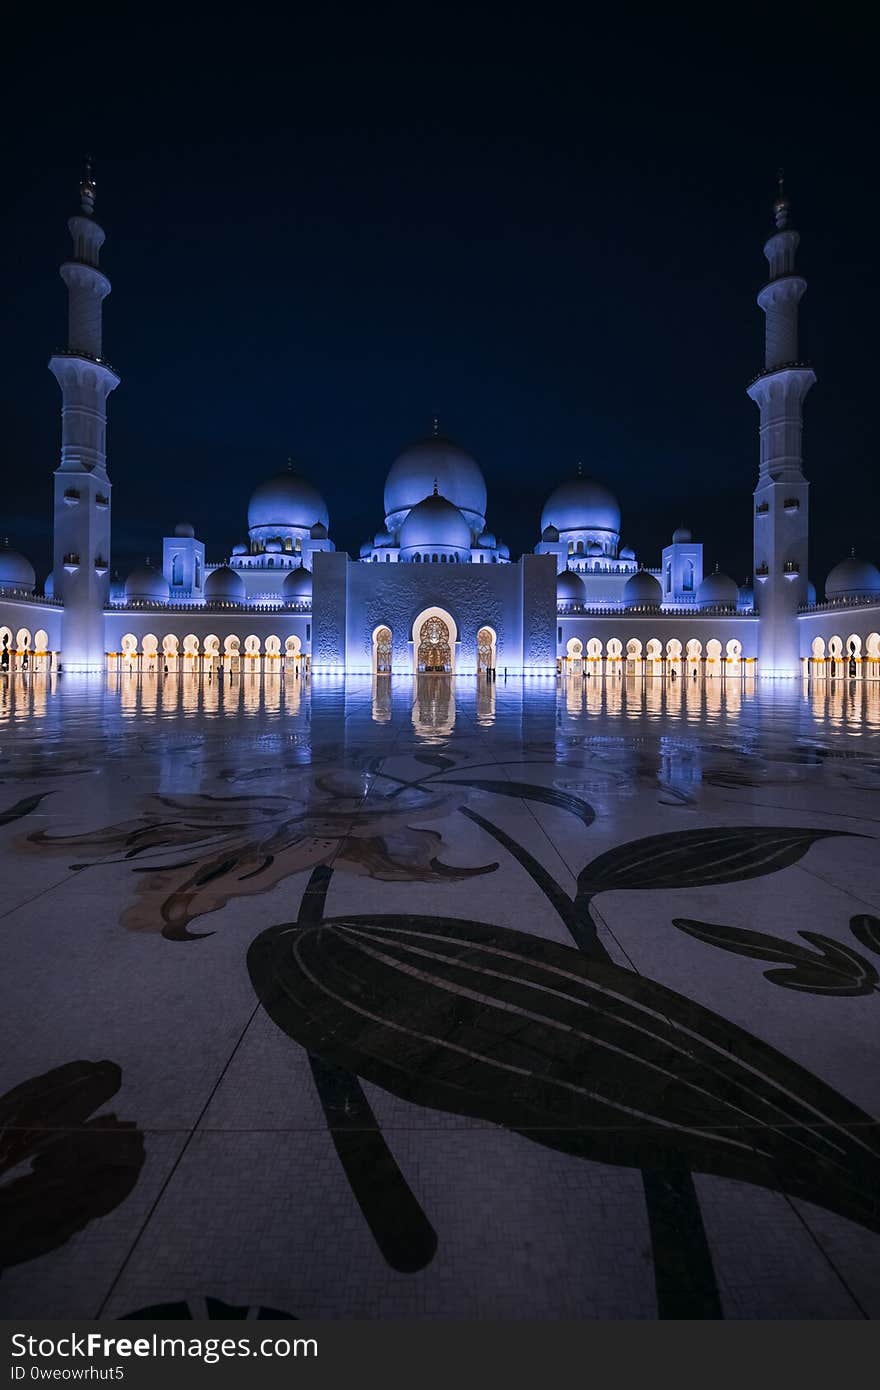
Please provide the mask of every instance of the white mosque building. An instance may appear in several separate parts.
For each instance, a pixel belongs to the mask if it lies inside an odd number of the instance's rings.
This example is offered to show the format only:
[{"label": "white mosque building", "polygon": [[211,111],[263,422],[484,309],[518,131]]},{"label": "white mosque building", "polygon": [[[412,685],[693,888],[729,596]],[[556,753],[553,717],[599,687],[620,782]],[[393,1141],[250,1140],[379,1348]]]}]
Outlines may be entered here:
[{"label": "white mosque building", "polygon": [[61,455],[54,476],[54,567],[40,587],[32,564],[6,542],[0,550],[0,636],[3,670],[206,672],[218,667],[263,674],[332,671],[382,674],[440,672],[466,677],[501,668],[511,675],[569,674],[780,678],[844,675],[880,680],[880,573],[874,564],[850,555],[828,574],[821,602],[808,578],[809,490],[801,458],[802,406],[816,376],[798,353],[798,308],[807,284],[794,268],[799,239],[781,183],[775,206],[775,226],[764,248],[770,275],[757,300],[765,315],[765,363],[747,389],[759,412],[759,463],[753,498],[754,581],[740,586],[717,568],[704,573],[703,545],[681,526],[657,554],[640,560],[623,539],[621,504],[604,483],[574,470],[546,498],[534,551],[515,559],[489,525],[486,479],[473,457],[442,434],[438,423],[392,463],[384,484],[384,523],[354,558],[334,547],[326,498],[291,465],[257,486],[247,505],[247,536],[219,561],[208,560],[200,526],[179,522],[161,542],[161,565],[147,562],[118,582],[113,571],[111,485],[106,446],[107,400],[121,380],[102,352],[102,302],[112,288],[98,261],[105,234],[94,218],[95,186],[89,169],[80,187],[80,210],[68,221],[73,250],[60,272],[69,292],[68,346],[48,362],[62,392]]}]

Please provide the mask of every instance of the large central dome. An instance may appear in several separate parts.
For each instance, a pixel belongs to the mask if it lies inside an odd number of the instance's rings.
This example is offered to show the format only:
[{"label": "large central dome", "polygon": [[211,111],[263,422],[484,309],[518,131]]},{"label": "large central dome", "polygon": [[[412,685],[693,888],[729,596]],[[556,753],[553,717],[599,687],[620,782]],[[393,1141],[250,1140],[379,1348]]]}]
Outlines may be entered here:
[{"label": "large central dome", "polygon": [[436,433],[410,446],[402,452],[392,465],[387,476],[384,493],[384,502],[387,529],[393,533],[398,531],[410,509],[434,493],[435,485],[438,493],[462,513],[473,532],[480,533],[484,530],[487,497],[485,480],[477,463],[469,454],[447,438]]},{"label": "large central dome", "polygon": [[250,531],[271,532],[280,537],[293,528],[309,531],[317,523],[329,528],[329,515],[323,498],[307,479],[289,469],[280,472],[259,485],[251,496],[248,508],[248,526]]}]

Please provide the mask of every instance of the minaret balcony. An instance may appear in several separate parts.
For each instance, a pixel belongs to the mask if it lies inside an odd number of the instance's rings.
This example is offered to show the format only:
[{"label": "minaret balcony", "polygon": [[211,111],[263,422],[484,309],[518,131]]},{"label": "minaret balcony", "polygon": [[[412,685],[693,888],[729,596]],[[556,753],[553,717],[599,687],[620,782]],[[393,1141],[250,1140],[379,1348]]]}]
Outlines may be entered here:
[{"label": "minaret balcony", "polygon": [[764,516],[769,514],[769,503],[765,501],[756,505],[755,512],[757,516]]},{"label": "minaret balcony", "polygon": [[80,556],[76,553],[72,552],[67,554],[63,557],[63,567],[67,573],[75,573],[80,568]]},{"label": "minaret balcony", "polygon": [[109,506],[109,498],[105,495],[98,493],[95,498],[95,504],[98,509],[106,510]]},{"label": "minaret balcony", "polygon": [[798,563],[793,561],[786,561],[783,566],[783,574],[786,579],[793,580],[798,578],[800,571],[800,567]]},{"label": "minaret balcony", "polygon": [[108,572],[109,566],[108,561],[102,557],[100,556],[95,558],[94,567],[96,574],[103,576]]},{"label": "minaret balcony", "polygon": [[69,488],[65,490],[63,497],[64,503],[69,506],[74,506],[78,504],[80,500],[80,492],[74,488]]},{"label": "minaret balcony", "polygon": [[755,568],[754,577],[760,582],[765,582],[769,575],[769,566],[765,564],[761,564]]},{"label": "minaret balcony", "polygon": [[794,514],[799,510],[800,504],[799,499],[795,498],[785,498],[783,505],[783,509],[786,514]]}]

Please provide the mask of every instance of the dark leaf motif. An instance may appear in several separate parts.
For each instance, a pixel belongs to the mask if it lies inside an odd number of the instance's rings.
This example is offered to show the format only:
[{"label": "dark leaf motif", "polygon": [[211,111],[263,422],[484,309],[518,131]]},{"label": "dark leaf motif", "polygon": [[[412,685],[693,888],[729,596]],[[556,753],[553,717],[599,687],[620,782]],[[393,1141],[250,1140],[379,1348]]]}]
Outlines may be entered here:
[{"label": "dark leaf motif", "polygon": [[662,1167],[673,1156],[696,1170],[783,1190],[880,1231],[880,1133],[871,1118],[811,1073],[732,1023],[655,982],[555,942],[478,922],[397,916],[361,916],[270,928],[254,941],[247,960],[257,994],[276,1024],[311,1053],[416,1104],[497,1123],[568,1154],[630,1167]]},{"label": "dark leaf motif", "polygon": [[79,1060],[63,1065],[20,1085],[0,1099],[0,1173],[9,1172],[29,1158],[32,1168],[0,1185],[0,1268],[20,1263],[53,1251],[96,1218],[111,1211],[128,1196],[137,1181],[144,1159],[143,1136],[134,1124],[107,1113],[87,1118],[118,1091],[122,1075],[116,1063]]},{"label": "dark leaf motif", "polygon": [[581,798],[565,792],[530,783],[510,781],[456,777],[447,778],[436,784],[441,787],[452,785],[468,786],[474,789],[499,795],[534,801],[566,811],[578,817],[586,827],[591,825],[595,818],[595,812],[591,805]]},{"label": "dark leaf motif", "polygon": [[868,949],[880,955],[880,918],[866,914],[853,916],[850,920],[850,930],[859,942]]},{"label": "dark leaf motif", "polygon": [[203,1299],[182,1300],[148,1306],[123,1315],[121,1320],[148,1320],[152,1321],[217,1319],[230,1320],[297,1320],[295,1315],[265,1306],[231,1305],[220,1299],[208,1296]]},{"label": "dark leaf motif", "polygon": [[825,995],[853,996],[873,993],[879,976],[871,963],[851,948],[819,933],[802,931],[797,934],[817,948],[812,950],[773,935],[690,919],[677,918],[672,921],[676,928],[698,940],[733,953],[760,960],[772,961],[783,967],[765,972],[766,979],[785,988]]},{"label": "dark leaf motif", "polygon": [[44,798],[52,795],[51,791],[26,797],[20,800],[0,813],[0,826],[8,824],[29,814],[37,808]]},{"label": "dark leaf motif", "polygon": [[746,826],[710,828],[654,835],[619,845],[588,863],[578,877],[578,897],[615,889],[643,889],[684,888],[726,884],[772,873],[796,863],[817,840],[848,835],[852,832],[798,828]]}]

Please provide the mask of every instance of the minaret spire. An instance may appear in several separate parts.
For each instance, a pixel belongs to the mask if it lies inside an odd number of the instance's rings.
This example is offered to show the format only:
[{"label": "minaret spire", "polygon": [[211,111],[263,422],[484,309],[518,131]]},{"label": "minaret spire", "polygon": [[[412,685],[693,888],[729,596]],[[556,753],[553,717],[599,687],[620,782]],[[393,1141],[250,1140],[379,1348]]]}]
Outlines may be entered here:
[{"label": "minaret spire", "polygon": [[110,522],[110,491],[106,447],[107,398],[119,383],[119,377],[102,356],[102,302],[110,292],[110,282],[99,267],[99,256],[106,234],[94,219],[95,187],[90,158],[79,186],[80,210],[67,221],[74,247],[72,255],[59,269],[68,291],[68,345],[51,356],[49,366],[62,391],[62,431],[60,464],[55,473],[54,540],[54,593],[64,601],[63,659],[66,669],[101,670],[104,666],[103,611],[109,598]]},{"label": "minaret spire", "polygon": [[806,600],[808,580],[808,484],[802,468],[802,405],[816,378],[811,366],[800,360],[798,325],[799,304],[807,288],[806,280],[794,269],[800,238],[790,221],[791,204],[780,169],[773,209],[775,227],[764,247],[770,277],[756,298],[765,315],[764,366],[748,387],[748,393],[760,410],[758,480],[754,495],[754,574],[757,585],[755,596],[760,615],[759,642],[759,673],[768,676],[793,676],[800,670],[797,609]]}]

